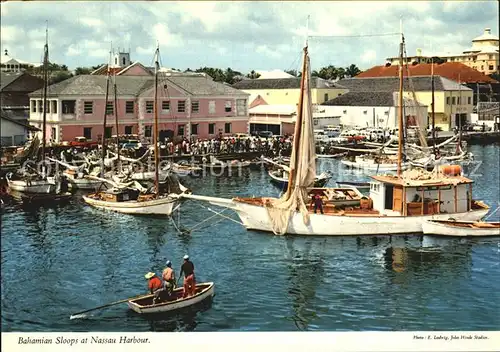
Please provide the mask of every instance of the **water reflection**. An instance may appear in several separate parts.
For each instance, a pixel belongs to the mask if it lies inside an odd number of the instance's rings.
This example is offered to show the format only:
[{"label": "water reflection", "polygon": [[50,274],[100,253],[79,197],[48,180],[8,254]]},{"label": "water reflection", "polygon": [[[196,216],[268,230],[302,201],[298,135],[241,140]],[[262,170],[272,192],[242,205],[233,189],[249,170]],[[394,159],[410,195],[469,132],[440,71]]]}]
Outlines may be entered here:
[{"label": "water reflection", "polygon": [[309,239],[301,246],[301,239],[286,238],[288,276],[289,286],[288,292],[292,301],[292,306],[294,313],[291,318],[299,330],[308,330],[310,322],[316,318],[315,308],[312,302],[316,295],[316,288],[321,282],[324,275],[324,261],[320,252],[312,251],[314,241]]}]

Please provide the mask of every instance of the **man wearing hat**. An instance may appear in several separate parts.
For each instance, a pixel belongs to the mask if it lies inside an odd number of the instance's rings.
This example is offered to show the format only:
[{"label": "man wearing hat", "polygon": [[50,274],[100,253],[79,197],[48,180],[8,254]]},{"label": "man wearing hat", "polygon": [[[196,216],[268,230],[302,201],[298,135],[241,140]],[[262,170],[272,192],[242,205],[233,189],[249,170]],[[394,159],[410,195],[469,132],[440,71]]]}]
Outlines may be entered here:
[{"label": "man wearing hat", "polygon": [[145,277],[148,281],[148,288],[150,292],[150,293],[155,295],[153,301],[153,303],[155,303],[160,300],[162,300],[160,296],[163,290],[163,285],[161,281],[156,275],[154,272],[148,272],[145,276]]},{"label": "man wearing hat", "polygon": [[194,295],[196,289],[196,285],[194,273],[194,264],[189,260],[189,256],[187,254],[183,257],[184,261],[181,267],[180,276],[184,273],[183,292],[183,298]]},{"label": "man wearing hat", "polygon": [[162,277],[164,281],[165,289],[167,292],[169,296],[170,296],[176,284],[175,278],[175,274],[171,266],[172,266],[171,261],[167,260],[166,264],[166,268],[163,270]]}]

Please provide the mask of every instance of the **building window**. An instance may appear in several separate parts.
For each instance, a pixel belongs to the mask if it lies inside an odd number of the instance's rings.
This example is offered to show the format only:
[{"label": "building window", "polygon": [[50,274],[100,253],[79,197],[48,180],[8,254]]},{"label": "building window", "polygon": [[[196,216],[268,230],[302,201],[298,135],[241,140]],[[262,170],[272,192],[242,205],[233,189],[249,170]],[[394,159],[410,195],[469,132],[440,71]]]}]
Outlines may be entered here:
[{"label": "building window", "polygon": [[385,115],[389,115],[389,111],[385,111],[384,113]]},{"label": "building window", "polygon": [[231,133],[231,123],[225,123],[225,131],[226,135],[227,133]]},{"label": "building window", "polygon": [[84,138],[87,138],[85,139],[91,140],[92,138],[92,128],[90,127],[84,127],[83,130],[83,134]]},{"label": "building window", "polygon": [[124,56],[122,59],[122,65],[125,65],[126,64],[126,60]]},{"label": "building window", "polygon": [[179,136],[184,136],[184,125],[178,125],[178,129],[177,134]]},{"label": "building window", "polygon": [[170,101],[162,101],[162,112],[166,113],[170,111]]},{"label": "building window", "polygon": [[198,124],[191,124],[191,134],[196,135],[198,134]]},{"label": "building window", "polygon": [[472,100],[471,97],[468,97],[468,103],[470,106],[472,102],[470,101]]},{"label": "building window", "polygon": [[127,135],[129,135],[133,134],[133,126],[125,126],[125,131],[123,132]]},{"label": "building window", "polygon": [[36,102],[35,100],[31,100],[30,102],[31,108],[31,112],[37,112],[36,106]]},{"label": "building window", "polygon": [[51,129],[51,139],[54,141],[58,140],[56,138],[56,129],[57,128],[53,127]]},{"label": "building window", "polygon": [[328,101],[328,93],[325,93],[324,96],[324,102]]},{"label": "building window", "polygon": [[57,103],[59,102],[55,101],[51,101],[52,107],[51,105],[51,109],[52,113],[56,114],[57,112]]},{"label": "building window", "polygon": [[494,66],[493,65],[489,65],[489,70],[494,70]]},{"label": "building window", "polygon": [[110,138],[112,137],[112,133],[113,127],[106,127],[105,130],[105,138]]},{"label": "building window", "polygon": [[184,113],[186,109],[186,106],[185,101],[178,101],[177,106],[177,112],[182,113]]},{"label": "building window", "polygon": [[452,97],[452,105],[456,105],[456,97]]},{"label": "building window", "polygon": [[246,114],[246,100],[244,99],[237,99],[236,102],[237,115],[240,116],[245,116]]},{"label": "building window", "polygon": [[118,63],[118,60],[115,56],[115,65],[119,64]]},{"label": "building window", "polygon": [[449,105],[450,105],[450,97],[446,97],[446,104]]},{"label": "building window", "polygon": [[91,101],[85,101],[84,104],[84,114],[92,114],[93,112],[93,102]]},{"label": "building window", "polygon": [[343,114],[347,114],[347,110],[343,110]]},{"label": "building window", "polygon": [[134,112],[134,101],[126,101],[126,114],[133,114]]},{"label": "building window", "polygon": [[484,70],[484,65],[481,65],[481,70]]},{"label": "building window", "polygon": [[[113,102],[107,102],[106,105],[106,115],[112,115],[114,113],[114,109]],[[109,137],[104,137],[107,138]]]},{"label": "building window", "polygon": [[457,105],[460,105],[461,103],[461,99],[459,96],[457,99]]},{"label": "building window", "polygon": [[225,112],[231,112],[231,101],[226,101],[225,104]]},{"label": "building window", "polygon": [[145,137],[151,137],[152,135],[152,126],[150,125],[146,125],[145,128]]},{"label": "building window", "polygon": [[191,111],[194,113],[198,113],[199,111],[199,101],[192,101],[191,104]]},{"label": "building window", "polygon": [[64,101],[63,99],[62,104],[62,113],[65,114],[74,114],[75,112],[75,105],[76,101],[75,100],[67,101],[69,100]]},{"label": "building window", "polygon": [[215,134],[215,123],[210,123],[208,126],[208,133],[211,135]]},{"label": "building window", "polygon": [[153,113],[154,107],[154,102],[152,101],[146,101],[146,113]]},{"label": "building window", "polygon": [[209,114],[215,114],[216,110],[216,103],[213,99],[212,101],[209,101]]},{"label": "building window", "polygon": [[367,110],[364,110],[363,113],[364,114],[366,115],[367,114]]}]

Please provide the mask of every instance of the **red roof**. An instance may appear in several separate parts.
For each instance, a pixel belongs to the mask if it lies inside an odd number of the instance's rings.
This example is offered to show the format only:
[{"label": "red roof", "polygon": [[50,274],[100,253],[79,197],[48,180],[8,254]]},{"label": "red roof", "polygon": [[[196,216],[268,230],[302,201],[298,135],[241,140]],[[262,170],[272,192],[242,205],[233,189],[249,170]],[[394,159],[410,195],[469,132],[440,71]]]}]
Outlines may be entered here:
[{"label": "red roof", "polygon": [[268,105],[268,104],[259,94],[251,103],[249,107],[250,108],[252,108],[259,105]]},{"label": "red roof", "polygon": [[[438,75],[447,78],[456,82],[459,82],[459,75],[461,83],[499,83],[499,82],[484,74],[476,70],[461,63],[455,62],[447,62],[442,64],[434,64],[434,75]],[[391,76],[399,76],[399,65],[392,65],[388,67],[384,66],[376,66],[361,73],[354,78],[392,77]],[[407,65],[411,76],[426,76],[431,75],[431,64],[419,64],[415,65]],[[408,75],[406,68],[403,72],[404,76]]]}]

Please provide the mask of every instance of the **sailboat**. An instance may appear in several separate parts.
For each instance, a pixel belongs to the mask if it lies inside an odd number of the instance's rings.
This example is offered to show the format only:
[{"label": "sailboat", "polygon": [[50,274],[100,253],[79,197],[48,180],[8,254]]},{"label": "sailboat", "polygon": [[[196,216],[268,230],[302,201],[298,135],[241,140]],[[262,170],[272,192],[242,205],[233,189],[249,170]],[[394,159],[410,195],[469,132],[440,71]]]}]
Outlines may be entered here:
[{"label": "sailboat", "polygon": [[[83,196],[83,200],[88,204],[97,208],[123,213],[132,214],[155,215],[171,215],[173,211],[177,209],[180,201],[178,196],[190,191],[183,186],[174,177],[169,176],[160,183],[159,174],[158,121],[158,82],[159,60],[159,48],[158,46],[155,53],[154,104],[154,136],[153,134],[155,167],[154,190],[145,187],[137,181],[133,180],[128,181],[120,181],[101,178],[94,176],[86,176],[88,178],[105,182],[111,186],[109,189]],[[103,141],[103,160],[105,153],[105,146]]]},{"label": "sailboat", "polygon": [[46,42],[44,48],[44,53],[43,72],[44,76],[43,97],[43,106],[42,137],[41,160],[42,170],[40,173],[34,168],[27,166],[23,171],[23,176],[19,179],[13,179],[14,174],[10,173],[5,177],[10,191],[28,193],[50,193],[56,191],[56,184],[54,179],[48,179],[46,172],[45,156],[46,138],[46,129],[47,99],[47,94],[49,77],[48,76],[48,57],[49,53],[48,42],[48,28],[46,31]]},{"label": "sailboat", "polygon": [[[324,205],[324,214],[313,213],[307,203],[311,193],[315,191],[312,187],[316,175],[310,79],[311,76],[307,42],[303,51],[303,62],[298,109],[290,166],[288,189],[281,198],[261,197],[248,198],[238,197],[231,199],[194,195],[185,195],[181,197],[203,201],[235,211],[246,228],[274,233],[280,235],[286,234],[309,235],[382,235],[414,233],[422,233],[422,222],[429,219],[447,219],[451,217],[457,220],[479,220],[487,214],[489,207],[483,202],[472,200],[472,187],[473,181],[460,175],[454,167],[444,168],[433,173],[416,170],[402,173],[401,167],[403,134],[399,132],[397,175],[372,176],[369,198],[357,206],[348,206],[340,207]],[[403,131],[403,58],[404,38],[401,33],[400,56],[399,116],[399,131]]]}]

